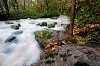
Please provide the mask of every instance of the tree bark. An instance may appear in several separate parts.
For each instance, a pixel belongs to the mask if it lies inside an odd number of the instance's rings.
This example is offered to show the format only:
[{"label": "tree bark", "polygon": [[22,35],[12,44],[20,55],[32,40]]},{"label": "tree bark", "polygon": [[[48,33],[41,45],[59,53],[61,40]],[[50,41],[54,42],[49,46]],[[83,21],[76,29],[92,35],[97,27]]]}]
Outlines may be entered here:
[{"label": "tree bark", "polygon": [[71,20],[70,27],[70,34],[73,38],[73,33],[74,21],[76,8],[76,0],[72,0],[72,10],[71,17],[70,22]]}]

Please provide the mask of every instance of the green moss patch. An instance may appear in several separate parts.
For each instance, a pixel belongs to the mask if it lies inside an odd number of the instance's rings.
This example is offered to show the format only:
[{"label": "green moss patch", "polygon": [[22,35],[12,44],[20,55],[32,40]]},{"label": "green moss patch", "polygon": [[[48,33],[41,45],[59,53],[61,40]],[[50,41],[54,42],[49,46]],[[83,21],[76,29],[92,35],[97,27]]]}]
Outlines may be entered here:
[{"label": "green moss patch", "polygon": [[78,61],[73,65],[76,66],[91,66],[89,64],[83,61]]},{"label": "green moss patch", "polygon": [[15,24],[17,25],[11,25],[11,28],[14,29],[20,29],[18,28],[22,25],[19,24]]},{"label": "green moss patch", "polygon": [[5,21],[5,24],[14,24],[14,23],[9,21]]}]

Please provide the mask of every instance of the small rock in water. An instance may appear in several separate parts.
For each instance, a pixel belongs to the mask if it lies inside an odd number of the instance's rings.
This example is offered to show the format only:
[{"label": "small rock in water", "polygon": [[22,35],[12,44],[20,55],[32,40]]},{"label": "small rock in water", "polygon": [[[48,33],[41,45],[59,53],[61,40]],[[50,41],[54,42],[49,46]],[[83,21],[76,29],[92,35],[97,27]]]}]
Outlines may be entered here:
[{"label": "small rock in water", "polygon": [[58,17],[52,17],[49,19],[58,19]]},{"label": "small rock in water", "polygon": [[5,40],[5,43],[9,43],[12,42],[16,43],[18,40],[15,38],[17,37],[11,36],[9,37]]},{"label": "small rock in water", "polygon": [[3,50],[3,54],[4,53],[8,54],[12,52],[13,51],[9,48],[7,48]]},{"label": "small rock in water", "polygon": [[11,28],[14,29],[19,29],[20,25],[21,27],[20,22],[19,24],[13,25],[11,25]]},{"label": "small rock in water", "polygon": [[26,18],[29,19],[31,18]]},{"label": "small rock in water", "polygon": [[23,31],[17,31],[11,34],[15,35],[19,35],[23,33]]}]

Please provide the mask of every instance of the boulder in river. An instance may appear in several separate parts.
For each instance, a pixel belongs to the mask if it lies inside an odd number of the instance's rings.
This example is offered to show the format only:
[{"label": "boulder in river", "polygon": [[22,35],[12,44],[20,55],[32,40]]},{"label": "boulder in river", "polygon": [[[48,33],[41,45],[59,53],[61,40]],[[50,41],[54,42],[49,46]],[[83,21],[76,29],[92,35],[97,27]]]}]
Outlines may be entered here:
[{"label": "boulder in river", "polygon": [[18,28],[22,25],[19,24],[15,24],[17,25],[11,25],[11,28],[16,29],[20,29]]},{"label": "boulder in river", "polygon": [[5,41],[5,43],[11,43],[12,42],[17,43],[18,41],[15,36],[12,36],[8,37]]},{"label": "boulder in river", "polygon": [[5,21],[5,24],[14,24],[14,23],[9,21]]},{"label": "boulder in river", "polygon": [[11,34],[15,35],[19,35],[23,33],[23,31],[17,31]]}]

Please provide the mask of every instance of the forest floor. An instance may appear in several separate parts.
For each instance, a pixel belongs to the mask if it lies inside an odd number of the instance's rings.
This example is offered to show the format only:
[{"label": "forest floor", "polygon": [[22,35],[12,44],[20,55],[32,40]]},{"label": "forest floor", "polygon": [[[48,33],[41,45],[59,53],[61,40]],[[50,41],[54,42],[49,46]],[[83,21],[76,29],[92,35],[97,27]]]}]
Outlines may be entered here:
[{"label": "forest floor", "polygon": [[82,41],[84,36],[88,35],[86,34],[89,33],[93,32],[92,30],[95,28],[99,28],[99,24],[86,24],[88,25],[84,25],[86,26],[81,28],[82,29],[77,28],[76,24],[74,27],[74,38],[69,37],[69,33],[68,29],[67,31],[61,31],[49,30],[53,33],[53,37],[49,39],[41,39],[43,40],[37,39],[37,40],[39,44],[43,51],[42,55],[41,56],[41,61],[40,59],[39,63],[36,63],[31,66],[100,66],[100,44],[96,45],[94,43],[93,47],[92,45],[89,45],[91,44],[87,42],[87,43]]}]

